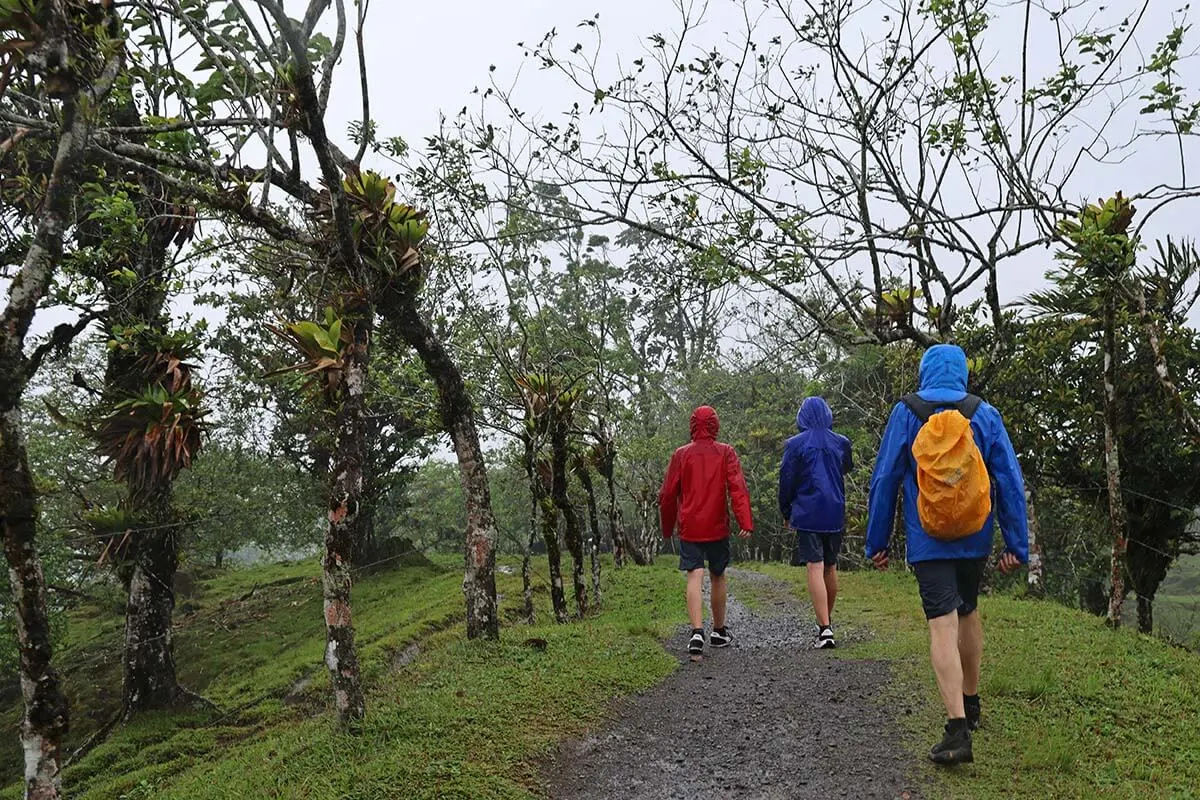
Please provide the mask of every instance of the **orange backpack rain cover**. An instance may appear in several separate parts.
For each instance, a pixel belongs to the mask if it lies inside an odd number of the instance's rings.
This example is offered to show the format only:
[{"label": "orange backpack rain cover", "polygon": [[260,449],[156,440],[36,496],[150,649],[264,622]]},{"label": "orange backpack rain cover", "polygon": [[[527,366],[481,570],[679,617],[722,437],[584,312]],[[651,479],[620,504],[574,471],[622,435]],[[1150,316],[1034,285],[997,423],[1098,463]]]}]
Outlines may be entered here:
[{"label": "orange backpack rain cover", "polygon": [[981,531],[991,511],[991,491],[990,480],[983,457],[974,439],[969,418],[956,408],[928,415],[918,433],[911,451],[917,467],[918,513],[923,528],[933,538],[950,542]]}]

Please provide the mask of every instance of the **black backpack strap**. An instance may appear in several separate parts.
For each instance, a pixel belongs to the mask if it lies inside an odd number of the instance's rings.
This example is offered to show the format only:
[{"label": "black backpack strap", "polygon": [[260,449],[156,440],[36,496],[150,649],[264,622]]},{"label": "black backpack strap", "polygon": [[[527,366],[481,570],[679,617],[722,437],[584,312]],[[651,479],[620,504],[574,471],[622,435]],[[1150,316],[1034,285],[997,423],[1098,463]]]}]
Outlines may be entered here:
[{"label": "black backpack strap", "polygon": [[983,401],[980,397],[974,395],[968,394],[964,399],[957,404],[957,408],[963,416],[969,420],[973,418],[974,415],[979,408]]},{"label": "black backpack strap", "polygon": [[968,394],[960,401],[949,403],[932,403],[923,399],[916,393],[903,396],[901,400],[918,418],[924,424],[940,409],[954,408],[970,421],[983,402],[980,397]]},{"label": "black backpack strap", "polygon": [[914,393],[903,396],[900,401],[910,409],[924,425],[937,410],[935,405],[925,400],[918,395]]}]

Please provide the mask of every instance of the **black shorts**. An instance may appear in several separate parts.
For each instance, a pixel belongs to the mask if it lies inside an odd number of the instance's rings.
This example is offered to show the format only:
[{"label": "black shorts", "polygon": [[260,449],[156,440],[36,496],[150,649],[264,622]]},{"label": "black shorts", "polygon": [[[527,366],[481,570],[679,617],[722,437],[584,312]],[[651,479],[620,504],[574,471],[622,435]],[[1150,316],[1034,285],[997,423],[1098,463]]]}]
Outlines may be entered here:
[{"label": "black shorts", "polygon": [[731,557],[730,541],[727,537],[720,540],[708,542],[700,542],[680,541],[680,562],[679,569],[688,572],[699,569],[703,569],[707,560],[709,570],[712,575],[719,576],[723,575],[729,565]]},{"label": "black shorts", "polygon": [[911,565],[917,578],[923,607],[927,619],[934,619],[956,611],[960,617],[976,612],[981,578],[988,559],[946,559],[916,562]]},{"label": "black shorts", "polygon": [[818,563],[822,562],[828,567],[835,567],[842,548],[843,533],[817,533],[798,530],[795,534],[795,541],[791,564],[795,566],[800,566],[810,563]]}]

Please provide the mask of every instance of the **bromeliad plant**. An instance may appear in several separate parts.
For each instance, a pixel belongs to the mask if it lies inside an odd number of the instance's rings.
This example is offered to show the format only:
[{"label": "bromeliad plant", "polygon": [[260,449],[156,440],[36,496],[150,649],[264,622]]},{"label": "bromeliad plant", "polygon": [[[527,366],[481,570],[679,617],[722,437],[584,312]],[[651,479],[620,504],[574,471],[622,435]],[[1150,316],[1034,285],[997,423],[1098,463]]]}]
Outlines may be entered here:
[{"label": "bromeliad plant", "polygon": [[346,350],[353,342],[353,330],[332,307],[326,307],[323,323],[305,320],[277,325],[266,325],[267,329],[281,338],[304,358],[302,362],[268,372],[264,377],[271,377],[292,372],[299,372],[307,378],[306,388],[319,393],[330,401],[335,397],[345,363]]},{"label": "bromeliad plant", "polygon": [[203,404],[203,395],[192,379],[195,366],[187,362],[199,349],[188,334],[161,334],[147,329],[131,334],[118,333],[109,347],[135,347],[134,338],[139,339],[143,354],[135,362],[135,368],[144,382],[143,388],[120,399],[101,418],[94,431],[98,451],[113,462],[115,479],[126,482],[135,505],[163,487],[170,485],[182,470],[188,468],[201,448],[207,411]]},{"label": "bromeliad plant", "polygon": [[[427,213],[397,200],[395,184],[377,172],[353,170],[342,182],[342,190],[351,210],[351,230],[357,252],[366,265],[381,273],[387,282],[398,279],[412,280],[411,286],[414,290],[419,287],[421,277],[421,258],[418,246],[428,233]],[[314,213],[315,221],[324,226],[332,225],[332,198],[325,190]]]}]

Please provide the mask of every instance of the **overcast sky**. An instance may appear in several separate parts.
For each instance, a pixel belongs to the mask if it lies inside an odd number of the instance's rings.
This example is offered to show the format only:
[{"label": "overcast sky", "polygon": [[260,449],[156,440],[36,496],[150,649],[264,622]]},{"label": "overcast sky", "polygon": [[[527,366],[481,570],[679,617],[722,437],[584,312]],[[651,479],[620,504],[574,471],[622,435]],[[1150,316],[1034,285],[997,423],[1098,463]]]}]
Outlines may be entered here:
[{"label": "overcast sky", "polygon": [[[554,114],[580,99],[578,91],[524,59],[518,42],[533,43],[554,26],[564,40],[571,40],[578,22],[599,12],[605,53],[628,62],[642,54],[649,34],[678,32],[680,15],[676,0],[441,0],[432,3],[374,0],[370,7],[366,46],[372,87],[372,113],[382,136],[402,135],[415,149],[437,128],[440,112],[452,116],[465,105],[478,106],[470,90],[488,84],[491,65],[498,83],[516,82],[522,108],[536,114]],[[1178,179],[1178,153],[1170,141],[1146,143],[1122,165],[1089,168],[1079,173],[1070,186],[1073,199],[1107,196],[1119,189],[1131,194],[1152,182]],[[1039,285],[1050,262],[1048,253],[1035,253],[1008,268],[1002,278],[1002,297],[1014,301]],[[741,2],[734,0],[709,0],[699,38],[717,42],[744,26]],[[335,84],[332,113],[335,131],[361,115],[351,49]],[[1199,205],[1190,200],[1158,215],[1150,226],[1148,239],[1166,233],[1192,235]],[[1168,30],[1181,3],[1176,0],[1153,0],[1138,37],[1148,48]],[[1021,17],[1013,12],[1017,4],[995,3],[997,14],[987,42],[1021,41]],[[1141,4],[1132,0],[1115,0],[1111,3],[1096,3],[1098,18],[1112,20]],[[1200,64],[1193,57],[1182,64],[1183,83],[1200,90]],[[1041,26],[1037,45],[1053,59],[1056,33],[1048,26]],[[1017,47],[995,53],[997,68],[1009,71],[1016,68]],[[1140,123],[1135,114],[1129,124]]]}]

